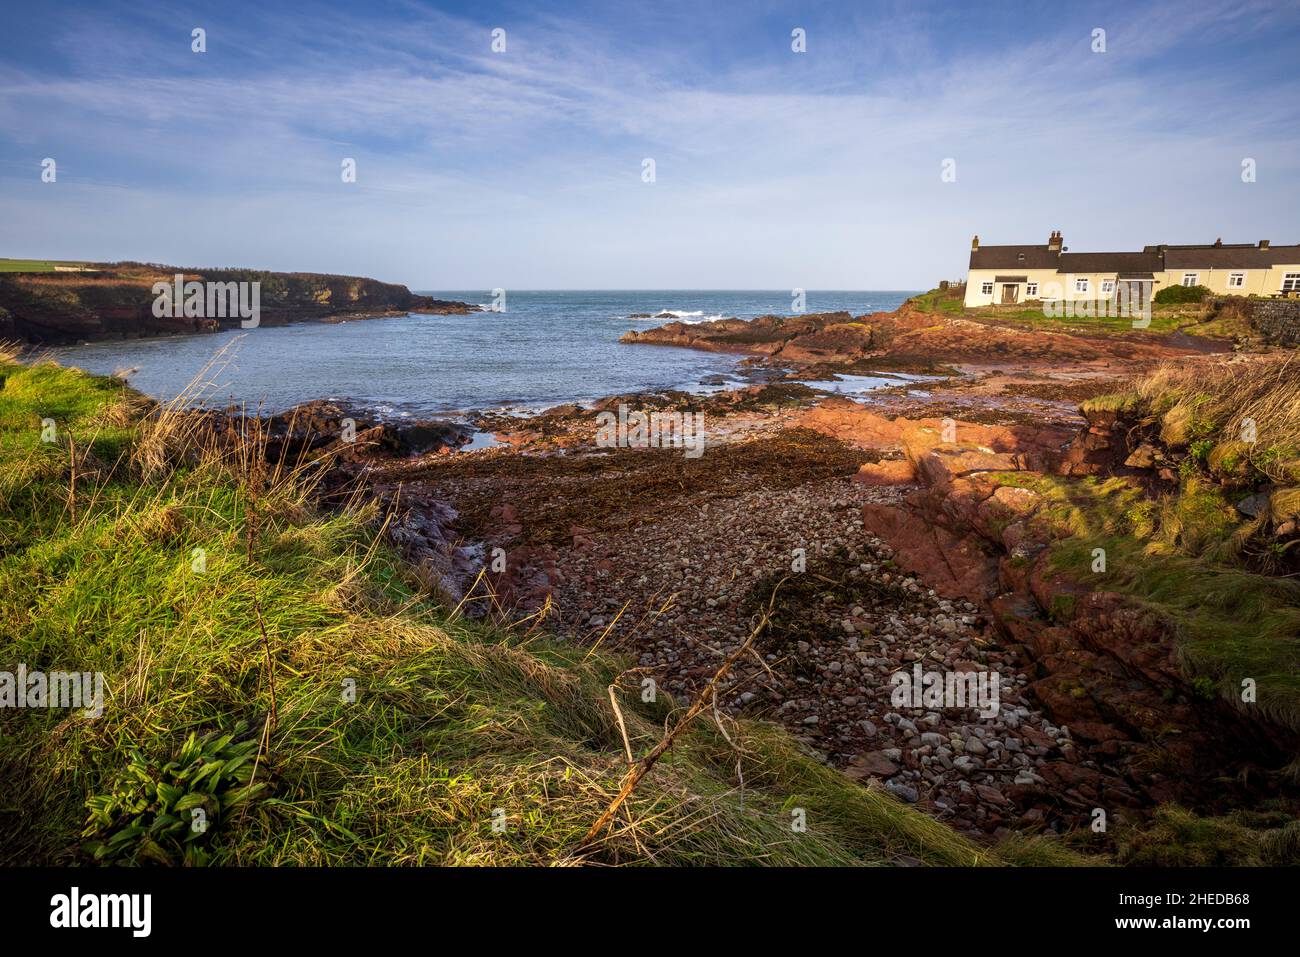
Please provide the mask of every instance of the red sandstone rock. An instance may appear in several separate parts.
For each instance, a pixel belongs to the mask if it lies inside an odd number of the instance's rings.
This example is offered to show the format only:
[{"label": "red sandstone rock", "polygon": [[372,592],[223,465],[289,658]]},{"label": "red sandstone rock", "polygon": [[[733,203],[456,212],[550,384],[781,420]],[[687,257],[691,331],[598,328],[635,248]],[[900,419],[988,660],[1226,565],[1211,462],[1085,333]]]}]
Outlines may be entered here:
[{"label": "red sandstone rock", "polygon": [[859,780],[866,777],[891,777],[899,771],[899,765],[884,755],[883,751],[874,751],[857,756],[843,772],[850,777]]},{"label": "red sandstone rock", "polygon": [[886,541],[895,550],[895,559],[903,569],[920,577],[938,593],[950,598],[959,598],[980,602],[991,596],[996,584],[996,563],[978,547],[973,538],[959,538],[941,527],[932,525],[911,512],[891,506],[867,504],[862,511],[866,529]]},{"label": "red sandstone rock", "polygon": [[959,446],[946,446],[929,449],[917,458],[917,472],[931,485],[949,485],[956,479],[978,472],[1019,470],[1018,458],[1011,454],[994,452],[988,449]]},{"label": "red sandstone rock", "polygon": [[915,470],[911,462],[905,459],[887,460],[876,463],[868,463],[861,466],[854,480],[870,485],[897,485],[914,483],[917,479]]},{"label": "red sandstone rock", "polygon": [[993,319],[973,319],[932,314],[906,304],[894,312],[854,317],[845,312],[794,316],[764,316],[748,321],[729,319],[693,324],[671,322],[657,328],[625,333],[622,342],[682,346],[713,351],[747,353],[769,356],[801,365],[853,365],[875,356],[886,357],[894,363],[926,368],[952,363],[1003,361],[1023,363],[1094,363],[1148,361],[1179,357],[1198,351],[1195,346],[1173,343],[1153,334],[1095,335],[1027,328]]}]

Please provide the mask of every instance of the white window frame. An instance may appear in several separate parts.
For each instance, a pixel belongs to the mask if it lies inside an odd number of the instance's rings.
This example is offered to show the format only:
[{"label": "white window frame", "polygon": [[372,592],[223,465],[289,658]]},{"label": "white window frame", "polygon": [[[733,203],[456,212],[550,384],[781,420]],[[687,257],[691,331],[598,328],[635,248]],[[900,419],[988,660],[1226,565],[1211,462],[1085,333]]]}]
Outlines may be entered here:
[{"label": "white window frame", "polygon": [[1245,284],[1246,272],[1231,272],[1228,277],[1227,288],[1243,288]]},{"label": "white window frame", "polygon": [[1103,279],[1101,282],[1101,290],[1102,294],[1112,294],[1115,290],[1115,280]]},{"label": "white window frame", "polygon": [[1199,279],[1199,272],[1185,272],[1182,276],[1181,286],[1190,287],[1198,285]]},{"label": "white window frame", "polygon": [[1075,293],[1089,293],[1089,280],[1085,278],[1076,278],[1075,283]]},{"label": "white window frame", "polygon": [[1300,291],[1300,271],[1293,273],[1285,273],[1283,279],[1281,287],[1281,292]]},{"label": "white window frame", "polygon": [[994,285],[993,281],[983,281],[981,284],[981,295],[993,295]]},{"label": "white window frame", "polygon": [[1031,281],[1026,283],[1026,297],[1028,298],[1037,297],[1039,284],[1035,281]]}]

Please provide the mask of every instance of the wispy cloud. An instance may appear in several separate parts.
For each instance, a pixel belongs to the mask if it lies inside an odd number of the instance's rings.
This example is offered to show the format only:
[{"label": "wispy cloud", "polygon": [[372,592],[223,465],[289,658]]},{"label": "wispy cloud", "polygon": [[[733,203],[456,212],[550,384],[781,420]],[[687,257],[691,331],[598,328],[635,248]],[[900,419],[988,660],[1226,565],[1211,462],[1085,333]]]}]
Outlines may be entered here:
[{"label": "wispy cloud", "polygon": [[[1295,10],[1255,3],[1230,7],[1178,3],[1138,9],[1117,5],[1063,13],[1041,10],[1010,31],[999,13],[982,23],[966,8],[898,6],[822,10],[808,21],[809,53],[790,53],[788,17],[738,6],[723,14],[657,4],[627,17],[576,9],[540,16],[503,13],[472,19],[413,4],[288,12],[271,3],[199,24],[179,9],[89,11],[44,23],[46,58],[0,65],[0,214],[7,223],[3,254],[247,264],[366,273],[426,288],[685,286],[917,287],[959,272],[972,231],[995,241],[1031,241],[1060,226],[1075,248],[1286,234],[1300,205],[1299,82],[1283,69],[1300,28]],[[52,187],[36,179],[41,156],[59,159],[60,181]],[[1259,161],[1259,182],[1242,185],[1236,171],[1245,155]],[[207,26],[209,53],[189,53],[190,26]],[[338,165],[345,155],[358,160],[358,183],[341,184]],[[1107,29],[1107,53],[1088,49],[1093,25]],[[493,26],[507,28],[507,53],[489,51]],[[657,183],[640,181],[642,158],[656,159]],[[956,159],[957,182],[940,182],[940,162]]]}]

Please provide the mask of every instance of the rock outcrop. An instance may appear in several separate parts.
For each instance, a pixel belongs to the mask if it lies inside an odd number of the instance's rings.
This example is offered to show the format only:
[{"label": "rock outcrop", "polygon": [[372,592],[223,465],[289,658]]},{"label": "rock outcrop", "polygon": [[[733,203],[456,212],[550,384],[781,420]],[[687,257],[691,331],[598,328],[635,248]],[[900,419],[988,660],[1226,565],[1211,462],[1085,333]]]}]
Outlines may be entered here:
[{"label": "rock outcrop", "polygon": [[315,274],[222,269],[188,269],[132,263],[102,264],[96,271],[73,273],[13,273],[0,278],[0,338],[35,344],[57,344],[104,339],[199,333],[239,327],[241,317],[155,317],[154,283],[173,283],[179,273],[188,281],[223,283],[259,283],[260,325],[274,326],[297,322],[401,315],[412,312],[430,314],[466,313],[480,310],[478,306],[413,294],[407,287],[366,278]]},{"label": "rock outcrop", "polygon": [[1161,336],[1134,331],[1121,335],[1087,334],[1000,321],[937,315],[906,304],[897,310],[855,317],[846,312],[785,316],[763,316],[747,321],[733,318],[693,324],[677,322],[646,330],[628,332],[619,340],[625,343],[667,345],[723,352],[747,353],[798,366],[935,369],[952,363],[1029,362],[1080,362],[1151,361],[1204,351],[1194,342],[1172,343]]}]

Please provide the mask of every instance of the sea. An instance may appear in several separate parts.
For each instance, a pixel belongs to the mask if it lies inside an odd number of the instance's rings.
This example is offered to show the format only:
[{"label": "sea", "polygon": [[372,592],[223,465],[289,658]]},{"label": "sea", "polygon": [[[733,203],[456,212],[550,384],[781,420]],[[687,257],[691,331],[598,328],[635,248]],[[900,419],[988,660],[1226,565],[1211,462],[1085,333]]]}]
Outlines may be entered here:
[{"label": "sea", "polygon": [[[619,343],[624,332],[665,324],[664,312],[687,324],[729,317],[748,319],[767,314],[793,315],[791,292],[710,290],[520,291],[507,291],[503,310],[456,315],[425,315],[300,324],[174,337],[96,342],[52,349],[55,361],[97,373],[125,374],[132,387],[163,401],[184,394],[211,406],[236,405],[270,414],[311,399],[335,400],[383,419],[460,417],[476,410],[534,412],[559,404],[645,390],[678,389],[703,393],[746,383],[735,370],[741,357],[682,348]],[[855,316],[894,309],[913,293],[909,291],[807,291],[806,313],[846,310]],[[494,301],[486,290],[423,291],[427,295],[488,306]],[[860,377],[862,391],[890,382]]]}]

